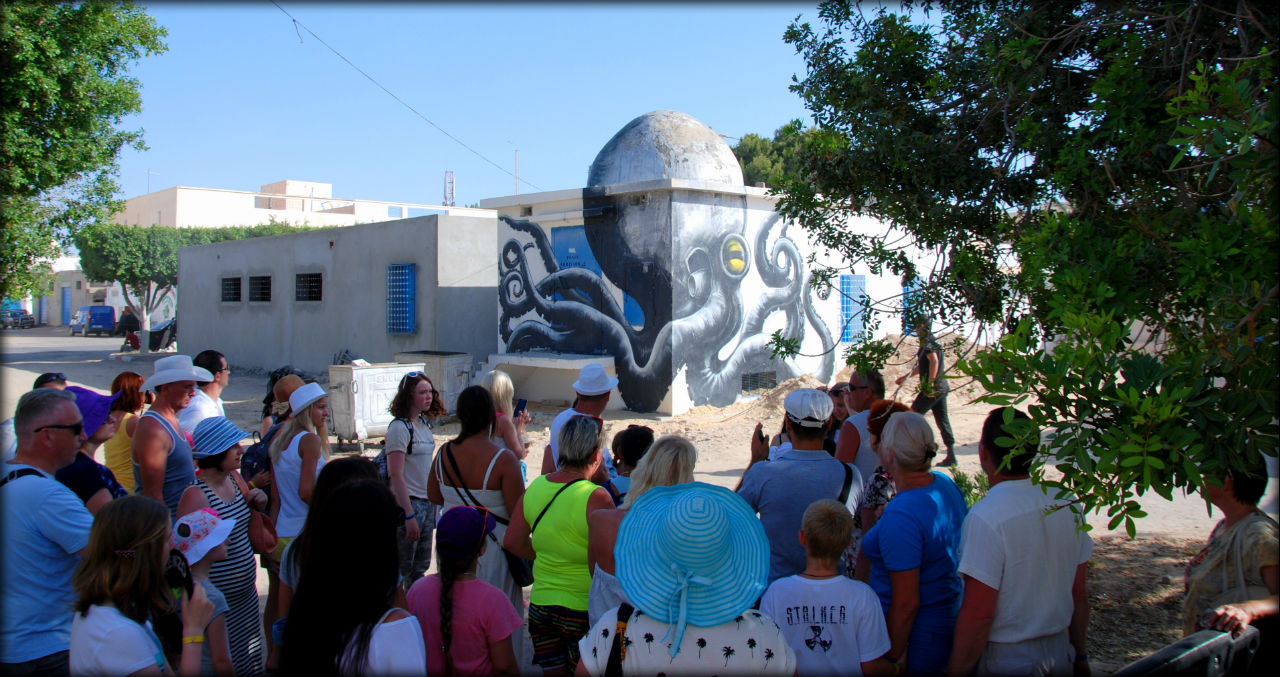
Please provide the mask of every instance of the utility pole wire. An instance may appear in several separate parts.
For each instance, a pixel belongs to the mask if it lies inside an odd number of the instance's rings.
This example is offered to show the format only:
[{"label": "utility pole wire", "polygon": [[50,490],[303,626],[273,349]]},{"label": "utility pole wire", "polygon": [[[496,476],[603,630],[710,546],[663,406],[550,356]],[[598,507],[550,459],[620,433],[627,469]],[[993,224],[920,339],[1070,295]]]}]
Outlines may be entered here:
[{"label": "utility pole wire", "polygon": [[468,145],[439,126],[363,70],[334,48],[273,0],[269,1],[292,20],[296,32],[299,28],[304,30],[351,67],[406,108],[445,136],[496,168],[538,191],[543,191],[540,187],[526,180],[521,179],[513,173]]}]

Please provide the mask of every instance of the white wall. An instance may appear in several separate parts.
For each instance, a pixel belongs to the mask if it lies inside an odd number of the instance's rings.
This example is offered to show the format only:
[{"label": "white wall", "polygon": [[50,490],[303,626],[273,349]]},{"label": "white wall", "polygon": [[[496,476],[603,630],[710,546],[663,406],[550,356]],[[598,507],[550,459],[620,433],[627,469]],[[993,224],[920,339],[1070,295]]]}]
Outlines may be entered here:
[{"label": "white wall", "polygon": [[[421,350],[462,351],[481,361],[497,349],[494,306],[497,280],[493,256],[496,245],[496,224],[491,212],[476,210],[489,217],[433,216],[185,248],[179,254],[180,343],[190,355],[209,347],[219,349],[237,366],[271,370],[287,364],[321,375],[336,353],[345,349],[371,362],[392,362],[394,353]],[[386,266],[406,263],[417,264],[417,332],[410,335],[386,333]],[[318,273],[322,276],[322,301],[295,301],[295,274]],[[271,302],[248,302],[250,276],[271,276]],[[242,301],[221,302],[221,286],[223,277],[241,278]]]}]

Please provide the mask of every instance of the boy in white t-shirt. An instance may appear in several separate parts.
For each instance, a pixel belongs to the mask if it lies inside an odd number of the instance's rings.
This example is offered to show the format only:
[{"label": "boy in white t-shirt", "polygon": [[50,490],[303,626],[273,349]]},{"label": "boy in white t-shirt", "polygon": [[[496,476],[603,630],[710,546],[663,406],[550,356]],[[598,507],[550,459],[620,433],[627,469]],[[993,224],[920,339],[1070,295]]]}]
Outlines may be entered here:
[{"label": "boy in white t-shirt", "polygon": [[842,551],[851,544],[853,519],[847,508],[838,501],[825,499],[812,503],[804,512],[799,539],[806,552],[806,567],[801,574],[775,580],[761,599],[760,610],[777,623],[796,655],[798,675],[895,675],[897,667],[882,657],[891,647],[881,606],[873,590],[866,584],[839,574],[838,564]]}]

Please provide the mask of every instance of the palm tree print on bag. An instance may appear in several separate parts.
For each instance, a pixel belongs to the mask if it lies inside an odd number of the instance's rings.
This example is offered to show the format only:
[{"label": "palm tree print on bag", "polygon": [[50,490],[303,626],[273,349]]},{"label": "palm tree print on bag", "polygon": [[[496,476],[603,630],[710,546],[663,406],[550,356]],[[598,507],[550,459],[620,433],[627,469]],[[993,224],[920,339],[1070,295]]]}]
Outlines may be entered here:
[{"label": "palm tree print on bag", "polygon": [[735,654],[735,650],[730,646],[724,646],[722,652],[725,658],[725,666],[728,667],[729,659]]},{"label": "palm tree print on bag", "polygon": [[696,644],[699,650],[698,655],[699,659],[701,655],[701,650],[706,647],[707,643],[705,639],[701,637],[697,639]]},{"label": "palm tree print on bag", "polygon": [[746,643],[751,653],[751,657],[754,658],[754,649],[757,645],[756,639],[752,638],[748,638]]},{"label": "palm tree print on bag", "polygon": [[644,635],[644,640],[646,644],[650,654],[651,654],[651,646],[655,639],[653,634],[646,632]]}]

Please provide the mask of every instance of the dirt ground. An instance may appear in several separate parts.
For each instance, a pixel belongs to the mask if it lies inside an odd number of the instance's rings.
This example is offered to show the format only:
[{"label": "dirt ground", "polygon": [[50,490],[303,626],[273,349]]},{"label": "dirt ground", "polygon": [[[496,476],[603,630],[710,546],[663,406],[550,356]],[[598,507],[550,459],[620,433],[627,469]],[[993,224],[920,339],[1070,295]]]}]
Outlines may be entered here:
[{"label": "dirt ground", "polygon": [[[1149,516],[1139,522],[1136,540],[1106,529],[1104,517],[1091,516],[1096,544],[1090,577],[1092,608],[1089,651],[1097,674],[1107,674],[1179,637],[1183,565],[1202,546],[1218,517],[1208,515],[1205,501],[1194,495],[1169,501],[1150,495],[1142,501]],[[605,417],[609,437],[634,422],[652,427],[657,435],[680,434],[695,442],[699,455],[695,473],[697,480],[733,488],[749,460],[749,435],[758,420],[772,434],[781,424],[783,397],[793,388],[819,384],[810,377],[802,377],[724,408],[702,406],[675,417],[609,411]],[[112,378],[125,368],[146,375],[153,371],[149,360],[122,362],[107,357],[119,344],[118,339],[73,339],[76,352],[54,350],[68,339],[53,339],[46,353],[41,335],[54,330],[36,329],[20,335],[6,332],[1,405],[9,416],[18,398],[41,371],[64,371],[72,382],[105,392]],[[972,474],[980,472],[976,448],[982,422],[990,406],[972,403],[972,387],[955,389],[949,399],[950,417],[957,439],[960,470]],[[235,355],[228,356],[234,371],[230,386],[223,396],[229,417],[246,430],[256,430],[261,420],[261,399],[266,391],[266,375],[235,369]],[[534,445],[527,461],[532,478],[541,462],[549,424],[564,403],[530,403],[533,420],[527,431]],[[908,370],[913,345],[907,342],[885,372],[890,396],[908,403],[914,398],[914,378],[895,393],[893,379]],[[437,438],[449,438],[459,430],[455,421],[436,427]],[[368,440],[366,454],[373,454],[379,440]],[[1265,501],[1274,505],[1274,482]],[[25,351],[20,357],[10,354],[15,347]],[[97,353],[85,350],[100,343]]]}]

